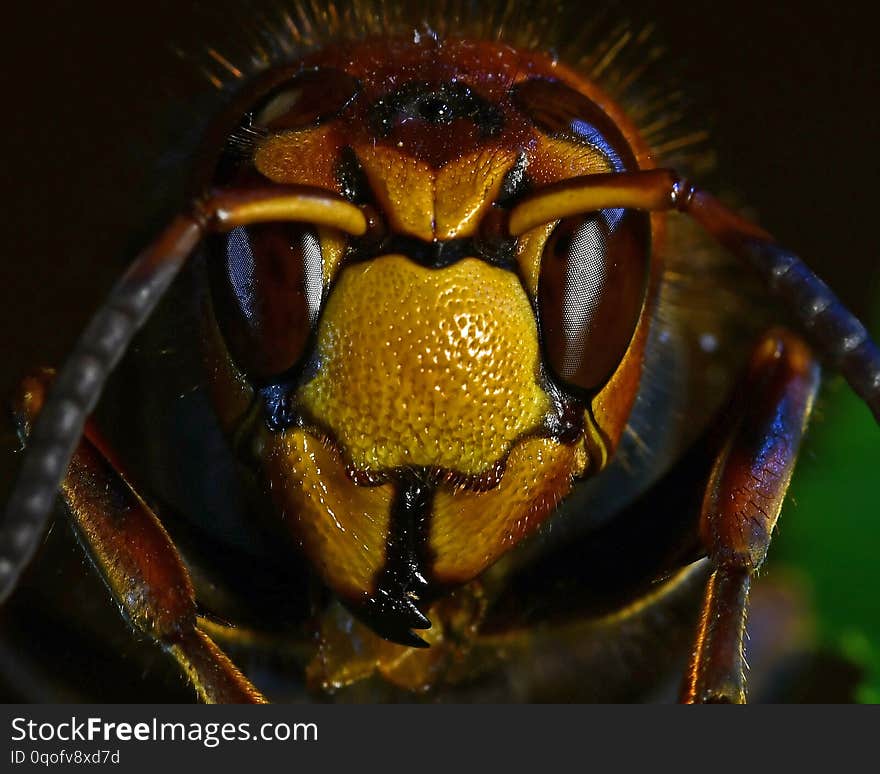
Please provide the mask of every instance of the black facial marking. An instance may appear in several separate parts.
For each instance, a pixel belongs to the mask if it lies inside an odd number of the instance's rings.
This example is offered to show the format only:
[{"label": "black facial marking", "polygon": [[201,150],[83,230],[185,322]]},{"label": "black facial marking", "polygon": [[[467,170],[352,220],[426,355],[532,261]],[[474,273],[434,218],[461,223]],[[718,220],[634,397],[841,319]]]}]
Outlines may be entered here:
[{"label": "black facial marking", "polygon": [[480,238],[469,238],[429,241],[403,235],[392,235],[378,243],[363,244],[353,243],[345,263],[368,261],[381,255],[400,254],[427,268],[439,269],[447,267],[465,258],[477,258],[496,267],[516,271],[515,250],[515,241],[511,239],[498,241],[490,243]]},{"label": "black facial marking", "polygon": [[582,436],[585,426],[584,413],[588,406],[587,402],[563,392],[557,385],[544,374],[543,386],[551,399],[551,408],[544,420],[544,429],[547,436],[563,444],[573,443]]},{"label": "black facial marking", "polygon": [[371,192],[367,178],[355,153],[349,146],[342,150],[340,160],[336,170],[336,177],[341,189],[341,194],[353,204],[364,204],[370,202],[372,198]]},{"label": "black facial marking", "polygon": [[264,403],[266,424],[269,429],[276,432],[282,431],[288,428],[301,425],[301,419],[293,405],[290,399],[291,391],[290,385],[285,383],[272,383],[260,389],[260,394]]},{"label": "black facial marking", "polygon": [[457,82],[448,82],[437,85],[420,82],[411,82],[375,102],[370,111],[370,122],[377,135],[387,137],[397,125],[408,120],[419,120],[438,126],[448,125],[457,119],[471,119],[482,135],[488,137],[497,135],[504,127],[504,118],[500,109],[472,91],[467,85]]},{"label": "black facial marking", "polygon": [[521,153],[513,167],[507,172],[504,179],[496,201],[498,205],[505,208],[514,203],[517,198],[527,191],[530,187],[530,181],[526,173],[527,161],[525,154]]},{"label": "black facial marking", "polygon": [[424,604],[429,585],[428,574],[431,561],[428,545],[428,535],[434,487],[419,470],[401,472],[398,477],[396,495],[391,511],[385,566],[377,577],[375,591],[371,599],[355,612],[375,631],[388,640],[413,647],[427,647],[426,643],[411,630],[430,628],[431,622],[419,609]]}]

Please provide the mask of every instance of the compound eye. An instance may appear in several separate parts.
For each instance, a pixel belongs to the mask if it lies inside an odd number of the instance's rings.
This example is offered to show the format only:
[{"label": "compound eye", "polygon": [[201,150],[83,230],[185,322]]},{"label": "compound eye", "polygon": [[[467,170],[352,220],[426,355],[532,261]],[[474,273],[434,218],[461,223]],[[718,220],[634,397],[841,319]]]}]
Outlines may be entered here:
[{"label": "compound eye", "polygon": [[225,238],[225,260],[213,262],[219,268],[212,270],[212,283],[219,325],[231,355],[240,369],[257,382],[267,381],[288,371],[299,363],[305,352],[319,313],[323,289],[321,247],[316,235],[300,225],[284,223],[235,228]]},{"label": "compound eye", "polygon": [[512,87],[511,93],[515,103],[532,121],[538,128],[550,135],[563,137],[594,148],[604,156],[614,171],[637,169],[635,156],[623,133],[614,121],[594,102],[583,94],[559,81],[542,78],[533,78],[521,82]]},{"label": "compound eye", "polygon": [[254,125],[273,131],[294,130],[315,126],[338,115],[355,97],[359,90],[359,81],[341,70],[330,68],[315,68],[302,71],[291,79],[276,87],[254,112]]},{"label": "compound eye", "polygon": [[605,384],[620,364],[633,337],[645,298],[649,271],[650,239],[650,222],[647,214],[629,210],[610,209],[564,220],[557,226],[547,243],[542,261],[538,292],[538,307],[545,358],[554,375],[564,387],[578,394],[595,392]]}]

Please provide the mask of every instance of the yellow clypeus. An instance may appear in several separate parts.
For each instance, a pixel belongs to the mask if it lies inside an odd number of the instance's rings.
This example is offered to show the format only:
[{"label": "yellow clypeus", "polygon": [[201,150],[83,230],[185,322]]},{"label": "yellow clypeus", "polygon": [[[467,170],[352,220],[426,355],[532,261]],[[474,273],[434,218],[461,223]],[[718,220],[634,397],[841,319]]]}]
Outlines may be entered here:
[{"label": "yellow clypeus", "polygon": [[537,329],[532,309],[517,275],[470,257],[445,268],[426,268],[401,255],[386,255],[371,261],[345,266],[329,297],[317,333],[318,375],[300,390],[299,401],[311,417],[331,431],[351,465],[362,470],[378,471],[413,465],[438,467],[468,475],[482,474],[504,458],[516,438],[540,425],[549,408],[549,398],[538,382],[540,356]]}]

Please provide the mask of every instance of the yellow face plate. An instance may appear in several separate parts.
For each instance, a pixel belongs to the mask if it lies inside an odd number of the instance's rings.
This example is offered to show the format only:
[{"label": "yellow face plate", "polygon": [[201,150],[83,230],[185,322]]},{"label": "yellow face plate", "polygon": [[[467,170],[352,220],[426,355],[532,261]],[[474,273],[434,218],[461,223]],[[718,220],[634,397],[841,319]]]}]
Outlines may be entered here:
[{"label": "yellow face plate", "polygon": [[539,426],[549,408],[549,399],[538,383],[539,351],[536,322],[523,288],[515,275],[476,259],[465,259],[443,269],[425,268],[400,255],[391,255],[344,267],[325,307],[317,334],[318,376],[302,388],[298,397],[310,416],[325,424],[341,445],[350,464],[361,470],[382,471],[413,465],[442,468],[466,475],[480,475],[502,459],[517,438]]}]

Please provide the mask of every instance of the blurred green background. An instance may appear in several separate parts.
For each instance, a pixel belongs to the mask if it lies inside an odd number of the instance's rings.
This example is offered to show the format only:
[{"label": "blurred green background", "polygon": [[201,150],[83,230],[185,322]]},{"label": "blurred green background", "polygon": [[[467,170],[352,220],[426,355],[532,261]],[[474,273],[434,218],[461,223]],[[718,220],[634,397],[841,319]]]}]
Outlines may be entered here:
[{"label": "blurred green background", "polygon": [[[811,428],[803,446],[800,459],[770,554],[773,567],[793,570],[806,589],[814,607],[818,639],[821,646],[836,650],[864,670],[856,695],[860,702],[880,703],[880,508],[880,498],[872,485],[880,473],[880,433],[865,408],[839,377],[831,377],[824,386]],[[872,334],[880,334],[880,298],[875,301]]]}]

